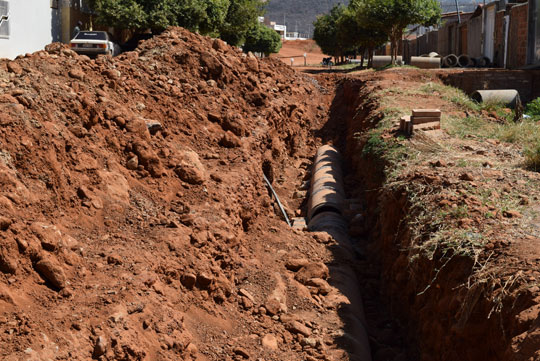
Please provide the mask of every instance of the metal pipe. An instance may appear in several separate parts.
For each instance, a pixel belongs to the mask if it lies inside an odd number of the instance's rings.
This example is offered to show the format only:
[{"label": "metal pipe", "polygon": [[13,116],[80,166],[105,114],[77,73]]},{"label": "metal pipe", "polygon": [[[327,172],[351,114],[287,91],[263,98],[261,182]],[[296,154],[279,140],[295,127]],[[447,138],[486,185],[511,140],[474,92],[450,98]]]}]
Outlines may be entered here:
[{"label": "metal pipe", "polygon": [[291,224],[286,212],[284,209],[283,205],[281,203],[277,194],[273,188],[270,182],[267,178],[265,174],[263,172],[263,177],[267,185],[271,191],[274,196],[279,207],[288,225],[291,226]]},{"label": "metal pipe", "polygon": [[511,108],[515,108],[517,104],[521,103],[518,91],[514,89],[501,89],[499,90],[478,90],[474,92],[471,96],[472,99],[479,103],[501,103]]}]

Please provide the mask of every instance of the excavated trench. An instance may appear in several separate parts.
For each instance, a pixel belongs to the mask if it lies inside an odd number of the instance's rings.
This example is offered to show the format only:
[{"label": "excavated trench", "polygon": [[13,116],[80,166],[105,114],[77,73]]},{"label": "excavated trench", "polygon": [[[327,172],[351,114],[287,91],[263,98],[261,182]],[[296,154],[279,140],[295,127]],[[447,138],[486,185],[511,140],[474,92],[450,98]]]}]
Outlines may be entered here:
[{"label": "excavated trench", "polygon": [[[464,257],[456,257],[442,267],[440,259],[431,259],[418,255],[414,264],[410,263],[411,254],[406,251],[412,233],[402,221],[409,212],[406,188],[388,190],[384,188],[384,165],[381,161],[362,152],[365,142],[362,137],[378,123],[376,108],[368,99],[369,91],[362,80],[347,79],[339,84],[331,107],[328,122],[316,135],[326,144],[331,143],[342,155],[342,175],[328,173],[323,176],[326,185],[335,186],[336,179],[343,184],[343,195],[331,196],[327,204],[320,201],[320,194],[312,195],[307,210],[311,230],[323,230],[333,235],[342,246],[335,249],[336,259],[352,263],[358,295],[351,306],[355,316],[351,317],[346,310],[341,313],[352,337],[356,339],[356,350],[350,343],[345,345],[353,360],[503,360],[514,359],[511,355],[510,339],[504,332],[511,328],[512,316],[503,314],[491,318],[492,304],[481,296],[481,290],[467,290],[457,287],[467,279],[472,260]],[[313,173],[321,171],[320,153],[313,164]],[[425,285],[430,284],[436,272],[438,284],[424,292]],[[360,346],[367,339],[370,352]],[[343,232],[343,218],[348,225],[348,232]],[[526,302],[517,298],[516,303]],[[339,288],[351,288],[350,284]]]}]

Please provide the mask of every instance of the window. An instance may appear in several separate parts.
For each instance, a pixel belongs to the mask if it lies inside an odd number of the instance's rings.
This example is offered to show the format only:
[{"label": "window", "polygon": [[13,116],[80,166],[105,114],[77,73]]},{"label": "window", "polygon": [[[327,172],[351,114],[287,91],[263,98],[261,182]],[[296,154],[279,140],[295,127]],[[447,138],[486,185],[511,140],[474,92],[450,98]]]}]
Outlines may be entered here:
[{"label": "window", "polygon": [[98,31],[94,32],[90,31],[82,31],[80,32],[79,32],[75,38],[75,39],[80,40],[107,40],[107,36],[106,32]]},{"label": "window", "polygon": [[8,39],[10,34],[9,29],[9,2],[6,0],[0,0],[0,39]]}]

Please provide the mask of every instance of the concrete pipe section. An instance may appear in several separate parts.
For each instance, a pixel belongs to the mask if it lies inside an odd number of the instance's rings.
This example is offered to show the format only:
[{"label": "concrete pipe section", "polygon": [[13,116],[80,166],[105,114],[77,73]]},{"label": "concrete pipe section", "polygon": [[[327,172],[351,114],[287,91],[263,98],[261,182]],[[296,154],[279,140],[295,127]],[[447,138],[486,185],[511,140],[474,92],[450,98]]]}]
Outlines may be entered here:
[{"label": "concrete pipe section", "polygon": [[310,197],[308,201],[308,220],[311,221],[317,214],[326,211],[330,211],[342,215],[345,202],[345,191],[344,193],[341,165],[341,157],[338,151],[333,146],[325,145],[318,149],[316,156],[312,174]]},{"label": "concrete pipe section", "polygon": [[520,99],[518,91],[514,89],[502,89],[498,90],[478,90],[474,92],[471,96],[472,99],[479,103],[501,103],[511,108],[515,108],[517,104],[520,104]]},{"label": "concrete pipe section", "polygon": [[343,329],[344,333],[342,337],[347,343],[351,359],[362,361],[372,361],[371,353],[362,299],[358,287],[359,282],[354,271],[349,264],[354,264],[355,252],[348,234],[348,221],[343,217],[346,201],[343,182],[342,163],[341,155],[335,147],[326,144],[318,149],[316,155],[312,173],[310,196],[308,203],[308,227],[309,231],[325,232],[332,236],[337,242],[337,247],[332,251],[339,252],[346,257],[346,263],[330,266],[330,284],[340,290],[347,298],[349,302],[342,303],[340,314],[344,324]]},{"label": "concrete pipe section", "polygon": [[489,58],[484,56],[485,57],[480,57],[472,58],[473,66],[476,67],[488,67],[491,63],[490,59]]},{"label": "concrete pipe section", "polygon": [[455,54],[452,54],[445,56],[442,61],[443,65],[444,66],[449,68],[456,67],[458,64],[458,58]]},{"label": "concrete pipe section", "polygon": [[[382,56],[373,56],[373,60],[372,64],[373,68],[378,68],[386,66],[391,64],[391,56],[387,56],[386,55]],[[402,56],[397,56],[396,59],[396,64],[402,64]]]},{"label": "concrete pipe section", "polygon": [[441,64],[441,59],[436,57],[419,57],[413,56],[410,61],[410,65],[413,66],[423,69],[425,69],[440,68]]},{"label": "concrete pipe section", "polygon": [[458,57],[458,61],[457,65],[462,68],[469,67],[473,65],[473,61],[472,60],[468,55],[464,54],[463,54]]}]

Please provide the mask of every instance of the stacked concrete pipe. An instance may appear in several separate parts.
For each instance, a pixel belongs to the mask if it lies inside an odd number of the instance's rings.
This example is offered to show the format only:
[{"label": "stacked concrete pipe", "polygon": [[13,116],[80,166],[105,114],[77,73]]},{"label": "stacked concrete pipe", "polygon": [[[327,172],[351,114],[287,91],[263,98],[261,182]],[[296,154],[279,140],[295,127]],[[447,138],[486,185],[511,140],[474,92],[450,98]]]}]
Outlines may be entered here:
[{"label": "stacked concrete pipe", "polygon": [[458,58],[455,54],[452,54],[445,56],[442,61],[443,65],[444,66],[449,68],[456,67],[458,64]]},{"label": "stacked concrete pipe", "polygon": [[359,282],[354,271],[348,264],[354,264],[354,250],[348,234],[348,222],[343,216],[346,203],[343,181],[342,160],[339,152],[334,146],[324,145],[317,150],[312,173],[310,195],[308,203],[308,229],[312,231],[325,232],[331,235],[337,242],[338,246],[333,251],[339,253],[348,262],[330,267],[330,284],[338,289],[348,298],[348,302],[342,303],[342,319],[345,325],[343,337],[349,346],[349,351],[351,359],[363,361],[372,361],[371,354],[362,300],[358,287]]},{"label": "stacked concrete pipe", "polygon": [[464,54],[463,54],[459,56],[458,59],[457,65],[460,67],[469,67],[473,65],[473,61],[472,60],[468,55]]}]

